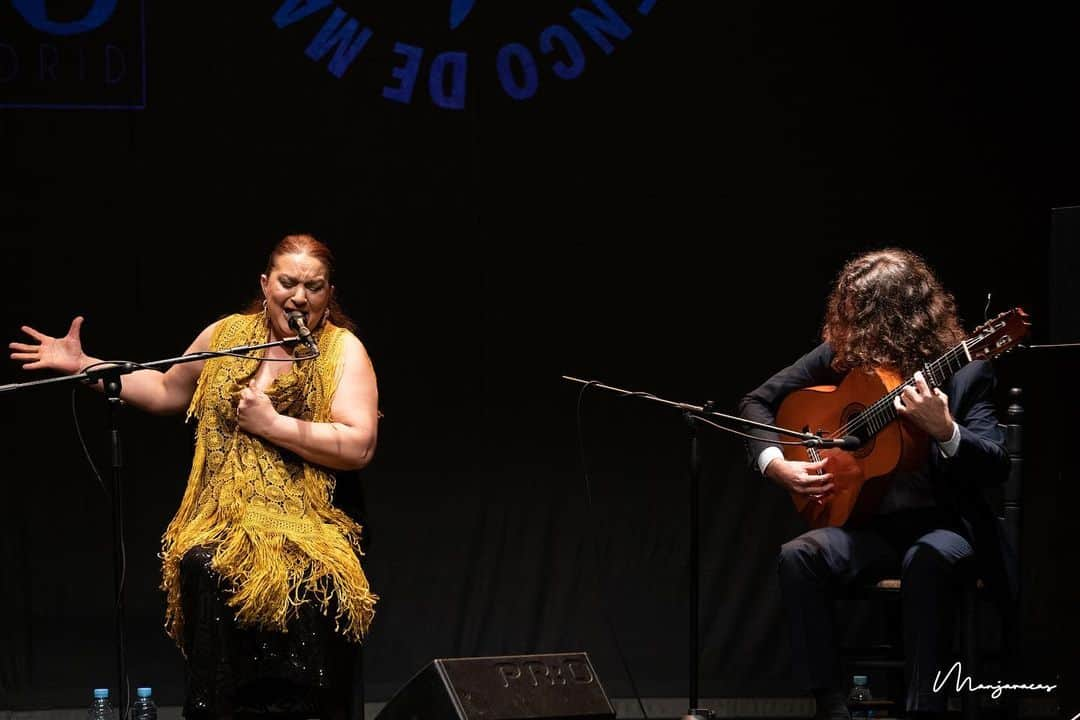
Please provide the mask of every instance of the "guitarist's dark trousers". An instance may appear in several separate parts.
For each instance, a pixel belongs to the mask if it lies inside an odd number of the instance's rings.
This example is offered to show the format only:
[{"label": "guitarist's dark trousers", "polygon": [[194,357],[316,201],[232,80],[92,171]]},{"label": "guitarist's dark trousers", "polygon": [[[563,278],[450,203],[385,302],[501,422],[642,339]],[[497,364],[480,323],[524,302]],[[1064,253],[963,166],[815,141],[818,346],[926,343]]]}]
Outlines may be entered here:
[{"label": "guitarist's dark trousers", "polygon": [[833,619],[834,593],[843,585],[855,582],[870,582],[885,577],[900,577],[908,711],[943,711],[946,703],[945,689],[935,694],[931,688],[937,671],[947,672],[953,661],[946,662],[952,650],[953,628],[960,584],[971,579],[974,551],[962,524],[946,511],[934,507],[903,510],[875,517],[861,529],[823,528],[812,530],[783,545],[779,558],[779,575],[790,625],[795,676],[809,689],[843,689]]}]

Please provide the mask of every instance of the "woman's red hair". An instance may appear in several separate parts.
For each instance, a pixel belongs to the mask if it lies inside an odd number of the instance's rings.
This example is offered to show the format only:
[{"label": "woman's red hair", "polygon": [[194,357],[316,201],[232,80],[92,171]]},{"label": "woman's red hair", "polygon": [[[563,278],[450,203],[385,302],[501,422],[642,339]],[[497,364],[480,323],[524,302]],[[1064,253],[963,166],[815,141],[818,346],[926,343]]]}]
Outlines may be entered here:
[{"label": "woman's red hair", "polygon": [[[294,234],[286,236],[275,245],[270,254],[264,274],[269,276],[273,270],[279,257],[292,254],[304,254],[319,260],[325,268],[327,283],[331,290],[329,305],[329,321],[354,333],[357,329],[356,323],[345,313],[337,300],[333,285],[333,279],[335,272],[335,259],[328,246],[309,234]],[[262,309],[263,301],[260,297],[248,307],[248,312],[257,312]]]}]

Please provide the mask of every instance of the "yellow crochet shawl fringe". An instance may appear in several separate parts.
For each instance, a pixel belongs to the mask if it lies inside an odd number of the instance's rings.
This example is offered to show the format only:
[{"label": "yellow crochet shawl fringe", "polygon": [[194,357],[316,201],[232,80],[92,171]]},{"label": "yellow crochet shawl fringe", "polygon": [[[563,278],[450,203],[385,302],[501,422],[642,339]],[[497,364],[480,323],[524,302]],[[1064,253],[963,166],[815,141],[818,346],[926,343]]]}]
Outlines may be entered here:
[{"label": "yellow crochet shawl fringe", "polygon": [[[163,589],[167,592],[166,631],[182,647],[184,621],[180,591],[180,561],[188,550],[204,544],[215,549],[211,567],[219,574],[239,625],[282,631],[301,603],[318,602],[324,615],[335,609],[335,630],[351,641],[360,641],[371,623],[377,598],[372,594],[358,558],[361,527],[332,504],[335,481],[333,474],[238,428],[236,421],[238,394],[258,369],[258,360],[224,357],[207,360],[200,376],[187,414],[198,418],[193,464],[184,498],[162,539]],[[315,333],[320,354],[314,361],[296,362],[291,371],[279,376],[266,391],[278,413],[314,422],[329,422],[332,401],[340,376],[345,330],[327,323]],[[264,313],[225,317],[212,335],[212,350],[266,342],[269,334]]]}]

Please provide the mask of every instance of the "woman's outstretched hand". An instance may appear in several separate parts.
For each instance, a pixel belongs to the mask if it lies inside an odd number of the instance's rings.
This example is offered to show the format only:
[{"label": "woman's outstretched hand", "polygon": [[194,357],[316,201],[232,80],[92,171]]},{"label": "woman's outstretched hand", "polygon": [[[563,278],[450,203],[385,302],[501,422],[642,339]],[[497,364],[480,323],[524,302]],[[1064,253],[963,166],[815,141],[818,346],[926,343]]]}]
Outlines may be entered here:
[{"label": "woman's outstretched hand", "polygon": [[27,370],[51,369],[69,373],[77,373],[90,362],[82,349],[80,331],[84,318],[78,315],[72,322],[67,334],[59,338],[48,336],[29,326],[22,326],[21,330],[35,340],[37,344],[15,342],[9,343],[10,359],[23,362],[22,368]]}]

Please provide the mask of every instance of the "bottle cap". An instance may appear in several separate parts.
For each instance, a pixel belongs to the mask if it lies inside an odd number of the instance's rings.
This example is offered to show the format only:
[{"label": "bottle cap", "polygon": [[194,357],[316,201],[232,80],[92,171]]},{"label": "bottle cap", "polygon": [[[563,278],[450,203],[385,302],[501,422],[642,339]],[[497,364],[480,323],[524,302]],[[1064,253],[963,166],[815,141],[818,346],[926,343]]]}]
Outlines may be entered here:
[{"label": "bottle cap", "polygon": [[109,688],[96,688],[93,692],[95,699],[101,699],[109,697]]},{"label": "bottle cap", "polygon": [[142,698],[146,698],[151,697],[151,687],[138,687],[137,690],[137,697]]},{"label": "bottle cap", "polygon": [[864,675],[853,675],[853,684],[857,686],[862,686],[868,684],[868,676]]}]

